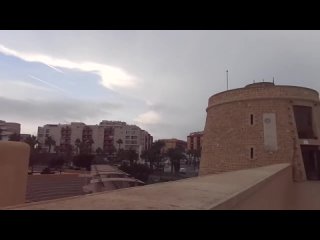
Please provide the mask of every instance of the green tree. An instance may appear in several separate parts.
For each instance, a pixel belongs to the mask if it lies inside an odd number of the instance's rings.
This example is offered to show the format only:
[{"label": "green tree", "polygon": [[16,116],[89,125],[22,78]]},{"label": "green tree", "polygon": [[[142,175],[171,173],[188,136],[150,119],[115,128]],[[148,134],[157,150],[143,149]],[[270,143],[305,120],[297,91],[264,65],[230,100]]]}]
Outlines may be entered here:
[{"label": "green tree", "polygon": [[58,145],[59,146],[54,146],[54,151],[58,154],[60,154],[62,150],[60,146]]},{"label": "green tree", "polygon": [[201,149],[202,151],[201,147],[200,149],[195,150],[194,155],[196,159],[194,161],[194,168],[199,167],[201,155]]},{"label": "green tree", "polygon": [[155,141],[149,149],[144,151],[141,155],[141,159],[142,158],[148,161],[149,161],[149,165],[151,170],[153,170],[153,167],[154,163],[157,163],[158,168],[163,158],[162,149],[164,146],[165,145],[163,141]]},{"label": "green tree", "polygon": [[126,150],[120,149],[117,153],[117,159],[118,161],[127,160],[127,154]]},{"label": "green tree", "polygon": [[115,147],[112,145],[111,147],[107,149],[107,153],[111,156],[113,156],[116,151],[117,151]]},{"label": "green tree", "polygon": [[91,154],[80,154],[76,156],[75,156],[73,160],[74,165],[79,167],[86,168],[88,172],[89,170],[90,172],[92,162],[95,156]]},{"label": "green tree", "polygon": [[167,156],[169,157],[171,164],[171,171],[173,174],[173,169],[176,174],[180,171],[180,163],[181,159],[184,159],[185,157],[182,150],[179,148],[170,148],[169,150],[168,148]]},{"label": "green tree", "polygon": [[36,136],[32,135],[33,136],[28,136],[25,141],[25,143],[26,143],[30,146],[30,150],[29,165],[31,168],[33,174],[33,169],[35,164],[38,163],[39,159],[39,153],[41,148],[40,147],[38,144],[38,142]]},{"label": "green tree", "polygon": [[152,173],[152,170],[146,165],[140,164],[136,164],[136,163],[131,166],[126,165],[128,164],[123,164],[118,168],[121,170],[129,174],[133,177],[140,180],[140,181],[147,182],[150,174]]},{"label": "green tree", "polygon": [[129,160],[130,162],[130,166],[134,166],[133,165],[138,159],[138,155],[135,150],[129,149],[131,150],[126,150],[120,149],[120,151],[118,153],[117,157],[118,161]]},{"label": "green tree", "polygon": [[51,147],[54,146],[55,146],[56,142],[55,141],[51,136],[47,136],[45,140],[45,145],[49,147],[48,151],[50,154],[51,150]]},{"label": "green tree", "polygon": [[10,134],[9,141],[20,141],[20,134],[15,133],[11,135]]},{"label": "green tree", "polygon": [[72,161],[73,151],[73,146],[71,144],[67,144],[64,150],[64,154],[66,162],[69,163]]},{"label": "green tree", "polygon": [[96,150],[96,154],[99,155],[101,155],[103,152],[102,148],[98,147]]},{"label": "green tree", "polygon": [[85,143],[85,149],[86,153],[91,153],[92,151],[92,146],[94,143],[93,139],[92,138],[92,137],[88,139]]},{"label": "green tree", "polygon": [[131,150],[128,150],[126,151],[127,157],[130,162],[130,166],[133,166],[134,162],[136,162],[138,159],[138,155],[135,150],[129,149]]},{"label": "green tree", "polygon": [[35,149],[36,145],[39,143],[36,137],[37,136],[31,135],[33,136],[28,136],[25,141],[30,147],[31,151]]},{"label": "green tree", "polygon": [[119,147],[118,146],[118,151],[120,151],[121,145],[122,143],[123,145],[123,143],[122,139],[119,139],[115,142],[117,143]]}]

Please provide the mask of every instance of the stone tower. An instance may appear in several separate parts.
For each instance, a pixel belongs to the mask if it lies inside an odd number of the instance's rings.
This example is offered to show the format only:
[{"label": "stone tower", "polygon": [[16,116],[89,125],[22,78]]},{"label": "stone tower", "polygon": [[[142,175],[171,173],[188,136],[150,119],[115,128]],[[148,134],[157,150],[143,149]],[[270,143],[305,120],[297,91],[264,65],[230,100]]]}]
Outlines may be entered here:
[{"label": "stone tower", "polygon": [[256,167],[279,163],[291,163],[293,167],[293,178],[297,181],[302,181],[307,179],[320,180],[320,105],[318,92],[312,89],[302,87],[274,85],[270,82],[261,82],[248,85],[243,88],[226,91],[211,96],[208,102],[207,115],[203,139],[202,154],[200,169],[200,175],[223,172]]}]

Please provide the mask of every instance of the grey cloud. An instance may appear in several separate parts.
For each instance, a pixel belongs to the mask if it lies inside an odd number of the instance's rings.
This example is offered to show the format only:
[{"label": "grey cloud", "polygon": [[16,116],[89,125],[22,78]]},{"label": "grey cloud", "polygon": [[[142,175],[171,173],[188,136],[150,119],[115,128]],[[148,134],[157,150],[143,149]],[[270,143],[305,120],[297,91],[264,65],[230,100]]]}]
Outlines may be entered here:
[{"label": "grey cloud", "polygon": [[[152,110],[159,112],[165,123],[146,127],[155,137],[177,137],[186,139],[186,135],[192,131],[202,130],[205,123],[207,101],[210,96],[226,89],[226,70],[229,69],[229,88],[239,88],[254,81],[271,81],[274,76],[277,84],[283,84],[305,86],[320,90],[320,74],[318,70],[320,66],[320,31],[88,31],[66,31],[62,33],[58,31],[34,31],[14,32],[0,31],[0,43],[15,49],[46,54],[57,57],[62,57],[72,60],[84,61],[88,60],[120,67],[142,80],[137,89],[131,89],[121,93],[154,102],[155,106],[144,106],[145,112]],[[61,110],[67,116],[71,114],[65,110]]]},{"label": "grey cloud", "polygon": [[17,119],[17,121],[30,121],[34,120],[37,121],[41,120],[45,123],[56,123],[68,121],[83,121],[96,118],[107,118],[112,113],[110,112],[121,108],[121,106],[116,104],[105,102],[88,102],[72,100],[64,101],[52,101],[48,102],[28,100],[29,101],[16,100],[0,97],[1,118],[8,119]]}]

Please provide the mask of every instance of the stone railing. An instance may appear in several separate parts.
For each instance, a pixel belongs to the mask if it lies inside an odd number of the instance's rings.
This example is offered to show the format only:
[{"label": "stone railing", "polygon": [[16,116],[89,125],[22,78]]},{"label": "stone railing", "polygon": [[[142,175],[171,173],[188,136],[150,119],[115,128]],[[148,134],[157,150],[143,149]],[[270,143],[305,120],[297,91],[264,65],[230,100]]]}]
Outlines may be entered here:
[{"label": "stone railing", "polygon": [[124,210],[133,209],[159,210],[200,209],[198,210],[215,209],[288,209],[288,202],[292,197],[292,170],[290,164],[277,164],[263,167],[236,171],[209,175],[176,181],[122,189],[104,193],[98,193],[80,196],[27,204],[12,206],[4,209],[28,210],[35,209],[69,209],[74,210],[93,209],[97,210],[108,209],[117,209]]}]

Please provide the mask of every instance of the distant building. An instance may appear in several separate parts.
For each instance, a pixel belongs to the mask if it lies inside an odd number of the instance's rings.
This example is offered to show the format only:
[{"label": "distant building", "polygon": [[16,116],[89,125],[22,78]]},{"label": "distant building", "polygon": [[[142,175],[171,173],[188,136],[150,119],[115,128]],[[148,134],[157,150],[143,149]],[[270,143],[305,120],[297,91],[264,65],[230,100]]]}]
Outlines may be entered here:
[{"label": "distant building", "polygon": [[31,134],[20,134],[20,140],[21,142],[25,142],[27,138],[31,137]]},{"label": "distant building", "polygon": [[[117,149],[119,148],[127,150],[131,149],[139,153],[139,149],[142,151],[146,149],[149,149],[153,141],[153,137],[146,131],[135,125],[129,125],[124,122],[116,121],[108,121],[104,120],[98,125],[89,125],[79,122],[73,122],[70,124],[48,124],[38,128],[38,140],[43,150],[49,148],[45,145],[45,141],[48,136],[51,136],[56,143],[63,152],[69,144],[75,148],[75,141],[78,139],[82,142],[93,139],[92,150],[94,154],[99,147],[104,151],[107,152],[111,149]],[[117,141],[121,139],[123,143],[118,145]],[[54,148],[50,148],[52,152],[55,152]]]},{"label": "distant building", "polygon": [[187,136],[187,150],[191,151],[200,150],[201,152],[203,136],[203,131],[199,132],[194,132],[189,134],[189,136]]},{"label": "distant building", "polygon": [[157,140],[160,141],[164,142],[165,145],[164,146],[162,149],[162,152],[167,152],[170,148],[174,149],[178,147],[183,149],[185,151],[187,147],[187,142],[177,139],[174,138],[170,139],[161,139]]},{"label": "distant building", "polygon": [[18,123],[10,122],[6,122],[2,120],[0,120],[0,140],[4,141],[8,141],[11,135],[14,134],[20,134],[21,125]]}]

